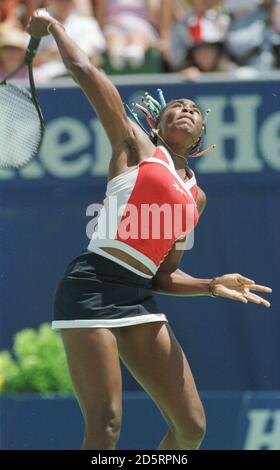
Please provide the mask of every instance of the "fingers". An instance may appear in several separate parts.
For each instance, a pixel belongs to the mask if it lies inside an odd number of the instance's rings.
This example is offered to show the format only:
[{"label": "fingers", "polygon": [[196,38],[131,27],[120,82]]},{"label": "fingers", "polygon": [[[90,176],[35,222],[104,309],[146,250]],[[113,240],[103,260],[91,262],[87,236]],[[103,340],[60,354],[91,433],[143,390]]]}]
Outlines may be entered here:
[{"label": "fingers", "polygon": [[248,299],[246,298],[244,294],[243,295],[241,294],[233,294],[233,293],[229,296],[226,297],[229,298],[232,300],[239,301],[246,304],[248,303]]},{"label": "fingers", "polygon": [[[252,303],[260,304],[268,308],[270,307],[270,303],[261,297],[251,292],[250,292],[249,288],[243,290],[243,292],[240,292],[236,290],[231,289],[221,285],[217,286],[216,285],[215,294],[217,296],[219,296],[231,299],[232,300],[239,301],[243,303],[254,302]],[[263,287],[265,286],[261,286],[259,287]]]},{"label": "fingers", "polygon": [[239,301],[246,304],[248,303],[248,300],[244,295],[240,294],[238,295],[231,295],[231,297],[228,297],[232,300]]},{"label": "fingers", "polygon": [[36,10],[35,11],[33,14],[35,16],[41,16],[47,13],[48,15],[47,9],[45,8],[40,8]]},{"label": "fingers", "polygon": [[253,284],[255,285],[250,285],[250,290],[258,291],[261,292],[272,293],[272,289],[270,287],[259,285]]},{"label": "fingers", "polygon": [[243,303],[248,303],[248,299],[244,296],[244,293],[239,292],[226,287],[221,285],[215,287],[215,295],[231,299],[232,300],[239,301]]},{"label": "fingers", "polygon": [[250,285],[255,284],[255,281],[254,281],[239,274],[238,273],[237,278],[238,282],[242,285]]},{"label": "fingers", "polygon": [[254,281],[239,274],[238,273],[237,278],[238,282],[243,285],[250,286],[250,289],[253,289],[259,291],[271,293],[272,291],[273,290],[269,287],[255,284],[255,281]]},{"label": "fingers", "polygon": [[49,13],[46,8],[40,8],[36,10],[35,10],[29,20],[29,22],[26,28],[26,30],[32,37],[36,38],[40,38],[47,35],[48,33],[47,29],[46,29],[49,23],[52,19],[52,17]]},{"label": "fingers", "polygon": [[270,303],[261,297],[257,295],[250,292],[244,292],[243,296],[249,301],[257,304],[261,304],[268,308],[270,307]]}]

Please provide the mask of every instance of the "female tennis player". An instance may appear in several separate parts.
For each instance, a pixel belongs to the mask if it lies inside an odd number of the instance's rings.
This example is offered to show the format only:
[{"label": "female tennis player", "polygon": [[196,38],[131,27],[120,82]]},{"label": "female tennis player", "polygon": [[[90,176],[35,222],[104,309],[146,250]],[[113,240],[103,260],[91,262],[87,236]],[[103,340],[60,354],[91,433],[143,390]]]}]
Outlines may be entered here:
[{"label": "female tennis player", "polygon": [[[107,77],[90,63],[87,57],[65,32],[63,27],[44,10],[37,10],[32,17],[27,31],[36,38],[49,34],[53,35],[65,65],[84,92],[99,116],[112,145],[112,157],[110,163],[106,195],[96,229],[87,250],[71,262],[56,292],[53,327],[61,331],[74,387],[85,422],[83,449],[115,449],[120,434],[122,407],[122,386],[120,358],[136,379],[156,403],[168,425],[168,431],[159,444],[159,449],[198,449],[205,433],[205,415],[188,362],[169,325],[166,317],[159,309],[153,297],[152,291],[181,296],[219,296],[245,303],[252,302],[268,307],[270,303],[251,291],[271,292],[270,288],[262,286],[239,274],[228,274],[209,279],[197,279],[181,271],[179,265],[183,250],[176,250],[176,241],[192,231],[205,206],[206,196],[197,185],[194,173],[186,165],[189,154],[195,151],[200,141],[204,122],[203,116],[194,102],[188,99],[175,100],[165,105],[163,95],[159,93],[159,101],[147,95],[144,111],[153,128],[152,141],[138,125],[128,118],[117,90]],[[167,234],[160,228],[159,237],[155,238],[147,226],[147,220],[138,216],[143,207],[164,204],[171,208],[171,217],[175,214],[175,205],[183,209],[177,213],[174,229]],[[138,214],[127,222],[126,210]],[[128,224],[135,226],[129,236]],[[110,202],[117,201],[117,210]]]}]

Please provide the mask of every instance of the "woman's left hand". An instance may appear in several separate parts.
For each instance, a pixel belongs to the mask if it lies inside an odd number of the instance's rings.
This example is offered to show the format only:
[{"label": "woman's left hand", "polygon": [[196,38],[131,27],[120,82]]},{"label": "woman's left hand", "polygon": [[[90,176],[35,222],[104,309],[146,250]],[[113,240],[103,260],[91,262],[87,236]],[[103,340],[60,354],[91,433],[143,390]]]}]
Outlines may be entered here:
[{"label": "woman's left hand", "polygon": [[45,8],[42,8],[35,10],[33,14],[30,19],[26,29],[29,34],[33,37],[38,39],[49,34],[47,30],[48,25],[51,23],[56,24],[57,20],[51,16]]},{"label": "woman's left hand", "polygon": [[266,307],[270,307],[270,303],[264,299],[262,297],[251,292],[251,290],[254,291],[267,293],[271,293],[272,289],[266,286],[258,285],[254,281],[243,276],[239,274],[227,274],[215,278],[211,281],[210,286],[212,293],[215,296],[228,298],[234,300],[240,301],[244,303],[252,302],[258,304],[260,304]]}]

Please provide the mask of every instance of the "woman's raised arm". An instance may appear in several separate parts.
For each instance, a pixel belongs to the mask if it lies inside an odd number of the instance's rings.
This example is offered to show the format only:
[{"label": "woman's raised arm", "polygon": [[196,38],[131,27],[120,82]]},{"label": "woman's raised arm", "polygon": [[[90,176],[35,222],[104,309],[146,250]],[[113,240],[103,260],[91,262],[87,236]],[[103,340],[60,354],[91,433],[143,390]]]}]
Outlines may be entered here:
[{"label": "woman's raised arm", "polygon": [[51,17],[45,9],[39,9],[34,12],[30,20],[27,30],[31,36],[39,38],[51,33],[56,41],[61,57],[66,67],[74,79],[81,87],[87,97],[94,108],[109,138],[113,148],[123,141],[133,136],[134,134],[133,128],[127,116],[119,94],[116,88],[104,73],[98,70],[90,61],[87,56],[73,40],[68,35],[61,24]]}]

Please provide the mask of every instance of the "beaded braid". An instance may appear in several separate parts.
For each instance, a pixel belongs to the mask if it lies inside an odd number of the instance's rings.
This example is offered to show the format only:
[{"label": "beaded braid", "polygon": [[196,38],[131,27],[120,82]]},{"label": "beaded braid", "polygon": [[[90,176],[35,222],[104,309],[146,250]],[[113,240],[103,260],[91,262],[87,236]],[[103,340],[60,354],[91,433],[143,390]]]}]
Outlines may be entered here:
[{"label": "beaded braid", "polygon": [[[127,103],[125,106],[129,113],[154,144],[157,144],[158,137],[157,133],[159,133],[157,129],[159,124],[161,115],[163,111],[167,105],[162,89],[157,89],[158,95],[158,100],[154,99],[147,91],[141,99],[142,104],[136,103],[132,103],[132,109]],[[194,144],[188,157],[198,157],[203,155],[215,149],[216,145],[212,145],[205,150],[201,150],[199,147],[201,144],[203,136],[206,132],[206,122],[211,109],[208,109],[205,114],[203,122],[202,130],[197,143]],[[141,111],[145,116],[150,129],[148,131],[141,122],[138,115],[137,111]]]}]

